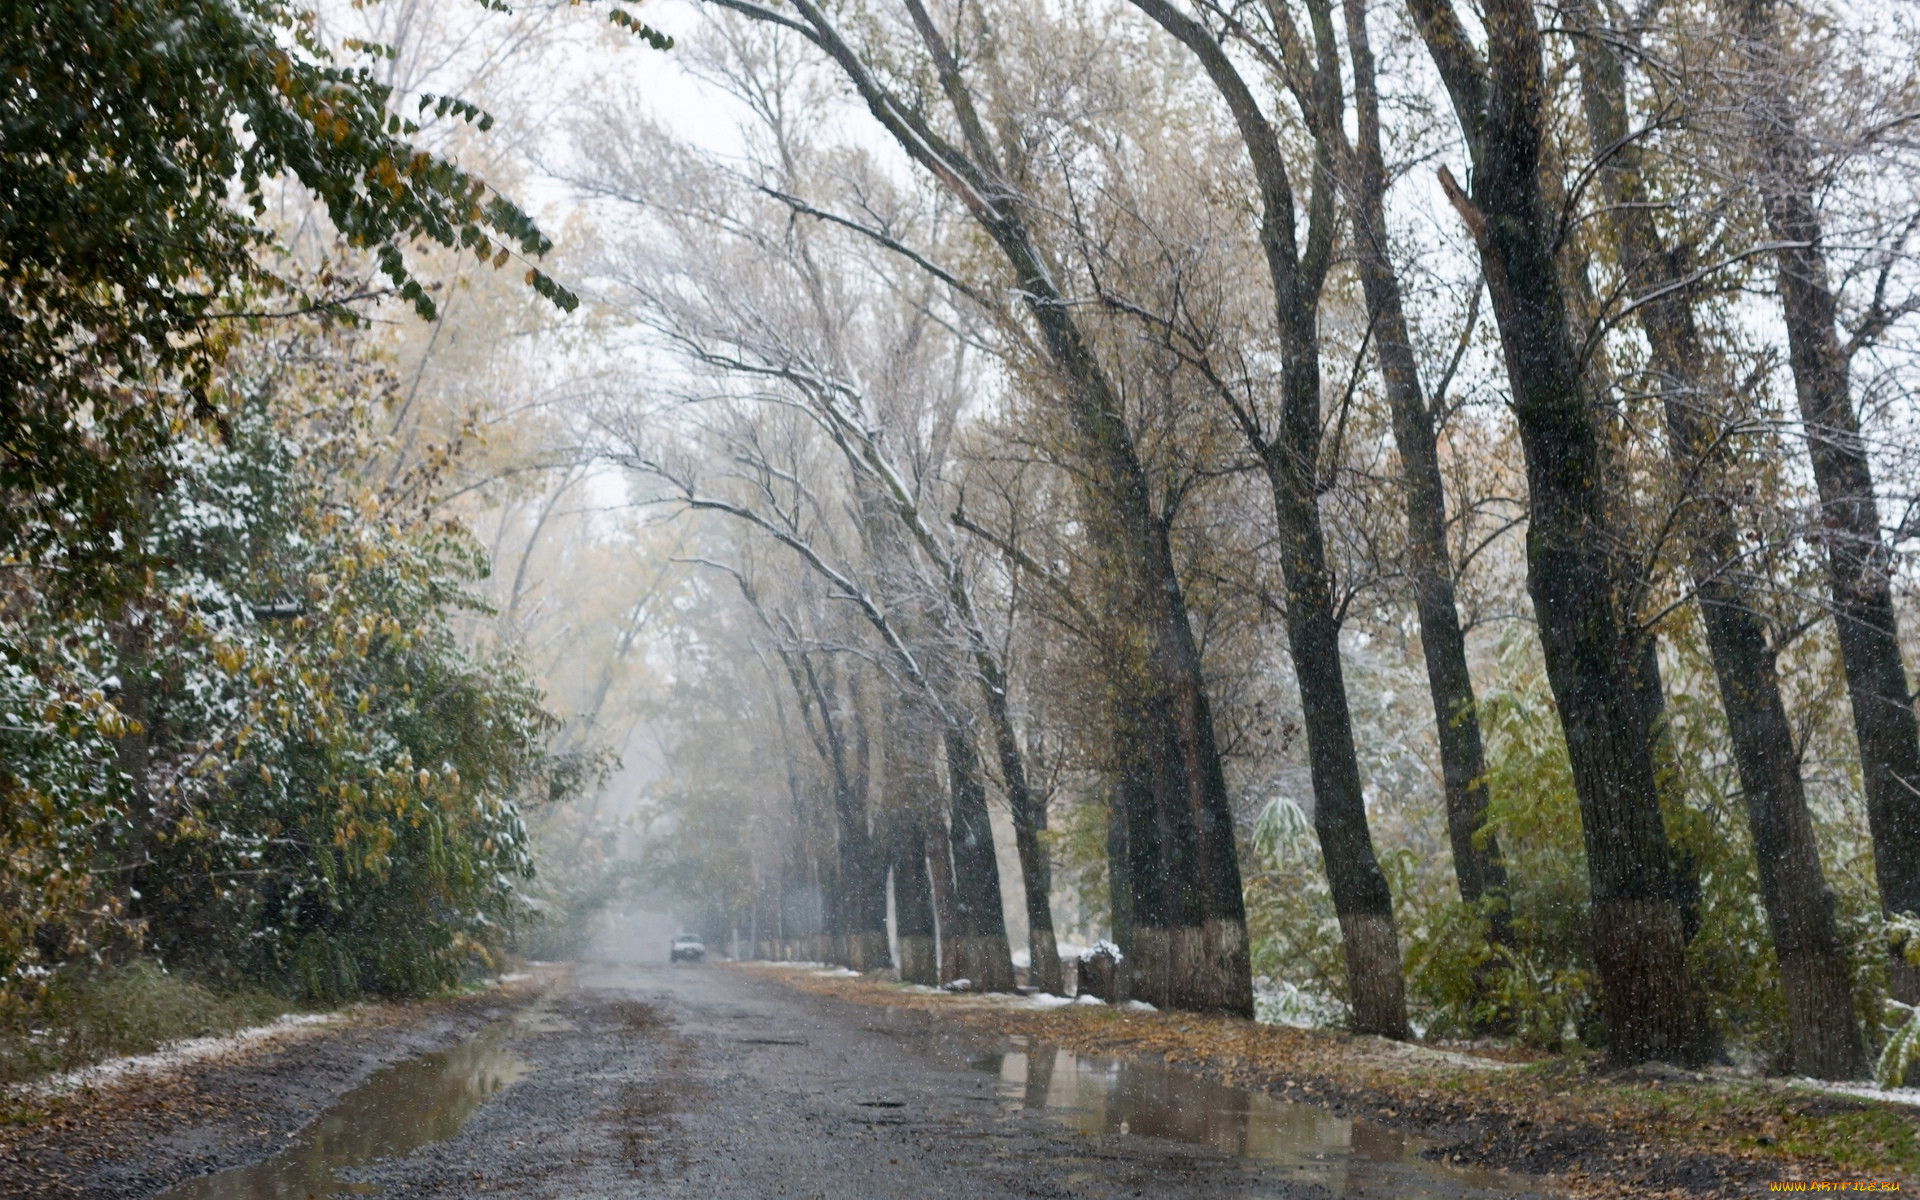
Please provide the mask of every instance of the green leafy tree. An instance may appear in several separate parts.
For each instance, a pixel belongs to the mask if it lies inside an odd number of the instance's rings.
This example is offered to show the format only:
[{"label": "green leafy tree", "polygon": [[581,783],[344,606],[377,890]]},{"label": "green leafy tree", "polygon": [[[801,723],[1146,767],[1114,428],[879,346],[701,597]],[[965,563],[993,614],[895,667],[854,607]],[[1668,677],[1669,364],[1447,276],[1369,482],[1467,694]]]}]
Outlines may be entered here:
[{"label": "green leafy tree", "polygon": [[425,991],[452,982],[475,954],[488,955],[518,914],[532,859],[520,805],[546,801],[554,777],[544,748],[554,723],[516,661],[472,656],[456,639],[449,620],[471,604],[464,587],[485,573],[485,559],[460,526],[426,517],[419,501],[448,452],[429,453],[421,470],[388,486],[366,479],[389,376],[357,356],[352,341],[320,331],[252,352],[227,378],[234,396],[226,439],[183,443],[174,457],[175,484],[155,533],[151,655],[122,663],[124,674],[145,674],[146,773],[132,777],[125,863],[132,867],[128,911],[149,923],[149,942],[166,954],[281,982],[316,998]]},{"label": "green leafy tree", "polygon": [[[495,263],[545,254],[551,243],[520,208],[454,163],[416,147],[417,122],[395,111],[368,65],[337,62],[316,36],[311,12],[282,0],[52,0],[7,6],[0,18],[0,454],[0,556],[60,563],[67,588],[138,585],[138,571],[124,570],[131,537],[163,483],[161,451],[191,422],[221,419],[208,387],[236,332],[229,318],[246,304],[336,308],[368,294],[366,283],[326,274],[299,284],[264,267],[275,238],[265,219],[268,186],[289,179],[311,192],[345,240],[370,254],[394,291],[430,318],[434,300],[407,264],[405,244],[419,238],[469,250]],[[453,97],[427,97],[414,118],[463,119],[485,129],[492,117]],[[565,309],[575,298],[534,267],[528,283]],[[369,58],[384,47],[349,46]]]},{"label": "green leafy tree", "polygon": [[522,811],[588,778],[546,752],[554,722],[516,660],[468,652],[454,629],[487,560],[461,526],[432,518],[425,503],[456,448],[436,447],[396,480],[370,468],[380,460],[394,380],[341,326],[303,322],[236,348],[208,388],[228,418],[221,436],[190,430],[165,455],[167,479],[144,540],[129,549],[150,565],[144,585],[114,615],[73,620],[47,593],[15,592],[0,643],[66,655],[65,694],[25,667],[9,671],[5,907],[0,913],[0,999],[26,999],[61,964],[142,944],[167,960],[325,1000],[366,992],[415,993],[446,985],[501,944],[526,911],[523,890],[533,863]]}]

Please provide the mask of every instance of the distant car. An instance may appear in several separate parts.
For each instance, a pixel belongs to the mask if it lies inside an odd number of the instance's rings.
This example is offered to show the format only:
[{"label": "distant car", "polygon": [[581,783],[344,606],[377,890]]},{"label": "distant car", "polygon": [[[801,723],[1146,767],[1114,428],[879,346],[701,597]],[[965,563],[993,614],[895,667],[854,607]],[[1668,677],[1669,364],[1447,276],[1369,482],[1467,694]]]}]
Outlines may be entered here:
[{"label": "distant car", "polygon": [[684,934],[675,938],[671,944],[670,959],[674,962],[689,961],[698,962],[704,960],[705,948],[703,940],[698,935]]}]

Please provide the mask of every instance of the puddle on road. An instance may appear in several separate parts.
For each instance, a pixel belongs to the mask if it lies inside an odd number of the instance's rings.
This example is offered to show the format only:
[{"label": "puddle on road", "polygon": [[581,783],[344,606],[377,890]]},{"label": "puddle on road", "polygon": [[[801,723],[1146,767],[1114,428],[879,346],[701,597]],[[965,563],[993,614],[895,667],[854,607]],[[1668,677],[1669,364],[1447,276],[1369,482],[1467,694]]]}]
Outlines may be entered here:
[{"label": "puddle on road", "polygon": [[1419,1157],[1436,1144],[1378,1124],[1341,1117],[1317,1107],[1231,1087],[1158,1063],[1083,1057],[1016,1039],[1012,1048],[976,1061],[976,1065],[999,1074],[1001,1100],[1048,1115],[1089,1135],[1129,1134],[1189,1143],[1293,1173],[1345,1198],[1481,1198],[1507,1200],[1532,1195],[1521,1180],[1495,1172],[1447,1167]]},{"label": "puddle on road", "polygon": [[334,1172],[409,1152],[453,1136],[478,1105],[528,1072],[528,1066],[505,1044],[508,1033],[526,1030],[504,1021],[462,1045],[388,1065],[339,1098],[274,1158],[189,1181],[161,1194],[160,1200],[292,1200],[368,1193],[373,1186],[342,1181]]}]

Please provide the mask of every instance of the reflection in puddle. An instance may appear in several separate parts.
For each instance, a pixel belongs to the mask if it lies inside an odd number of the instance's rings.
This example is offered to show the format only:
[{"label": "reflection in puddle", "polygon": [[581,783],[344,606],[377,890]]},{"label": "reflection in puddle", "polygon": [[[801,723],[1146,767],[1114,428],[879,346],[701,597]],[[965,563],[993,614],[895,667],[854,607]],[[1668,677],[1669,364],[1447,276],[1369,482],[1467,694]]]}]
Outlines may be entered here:
[{"label": "reflection in puddle", "polygon": [[454,1135],[477,1105],[527,1073],[528,1067],[505,1044],[506,1024],[492,1027],[474,1040],[442,1052],[420,1056],[383,1068],[358,1087],[344,1094],[280,1153],[267,1161],[185,1182],[161,1195],[161,1200],[292,1200],[370,1192],[373,1188],[341,1181],[333,1172],[411,1151]]},{"label": "reflection in puddle", "polygon": [[1224,1085],[1162,1064],[1079,1057],[1065,1050],[1029,1046],[1016,1037],[1013,1048],[977,1063],[999,1074],[1002,1100],[1041,1111],[1089,1135],[1130,1134],[1188,1143],[1286,1170],[1344,1197],[1513,1197],[1526,1194],[1521,1181],[1495,1172],[1449,1168],[1419,1157],[1432,1143],[1383,1126],[1336,1116],[1326,1110]]}]

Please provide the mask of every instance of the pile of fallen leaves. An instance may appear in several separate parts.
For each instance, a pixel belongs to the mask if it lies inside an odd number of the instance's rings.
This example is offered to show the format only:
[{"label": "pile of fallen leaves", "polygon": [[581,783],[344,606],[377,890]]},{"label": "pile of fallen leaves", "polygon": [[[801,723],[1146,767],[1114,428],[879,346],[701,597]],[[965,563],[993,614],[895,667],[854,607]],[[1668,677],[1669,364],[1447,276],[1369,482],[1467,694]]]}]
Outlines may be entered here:
[{"label": "pile of fallen leaves", "polygon": [[1433,1155],[1448,1162],[1550,1177],[1555,1190],[1582,1197],[1639,1196],[1700,1197],[1752,1196],[1779,1180],[1869,1180],[1907,1183],[1920,1179],[1920,1110],[1905,1105],[1823,1092],[1801,1084],[1716,1072],[1696,1073],[1656,1064],[1616,1072],[1593,1054],[1536,1060],[1486,1047],[1440,1048],[1227,1018],[1090,1005],[1036,1008],[1002,997],[942,994],[872,979],[781,970],[767,973],[797,988],[857,1003],[907,1008],[991,1032],[1030,1039],[1085,1055],[1158,1058],[1217,1080],[1413,1132],[1439,1144]]}]

